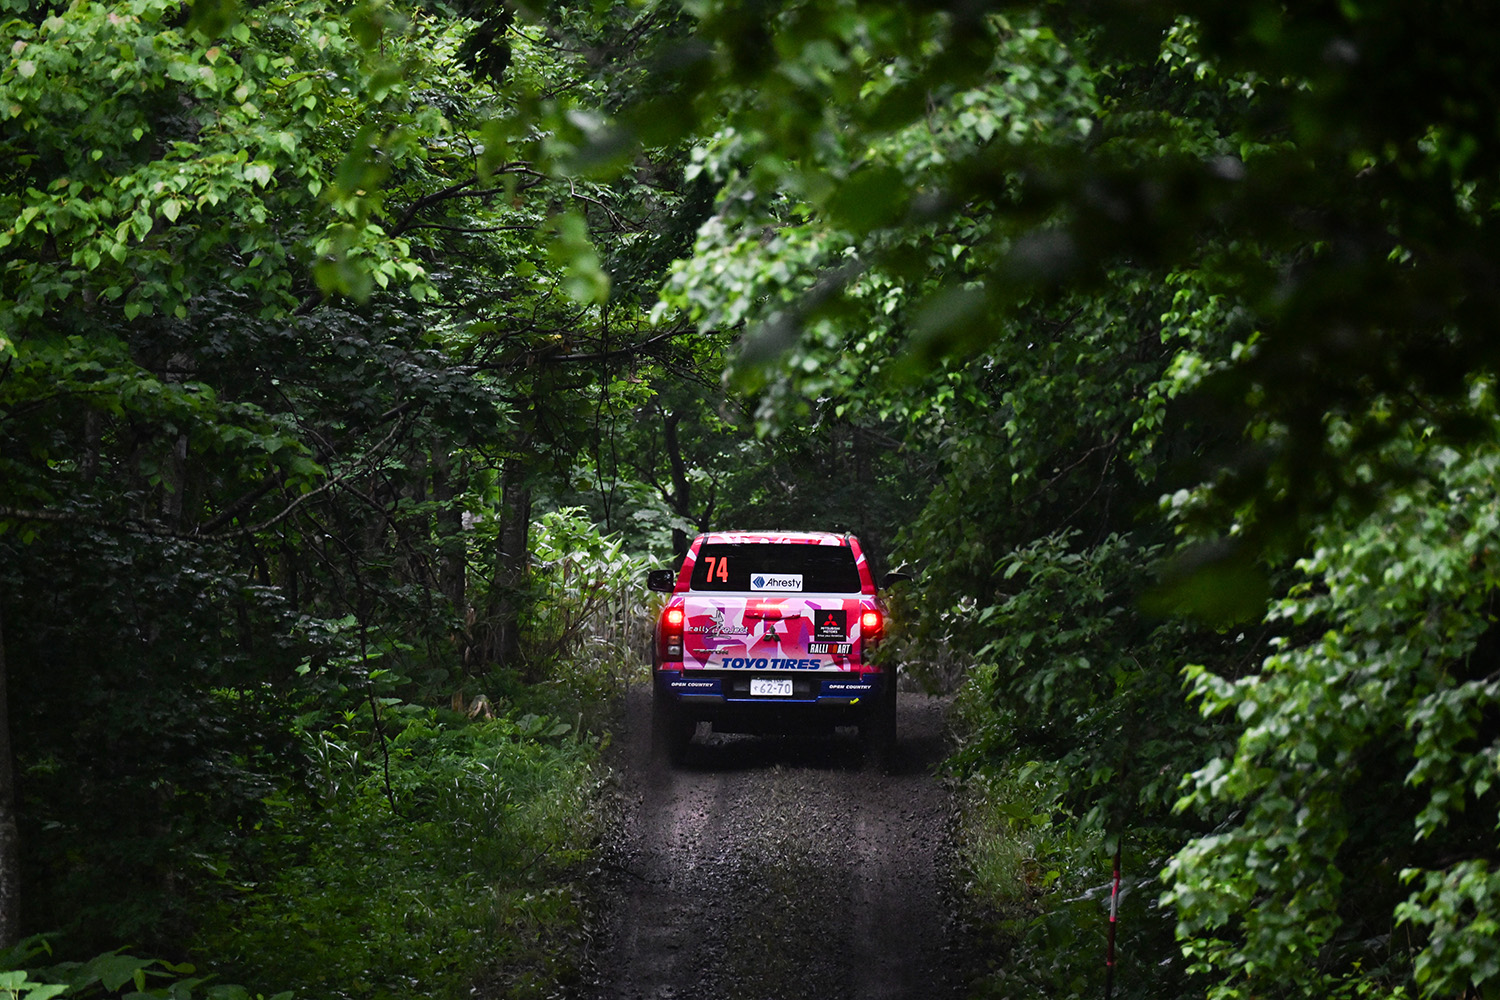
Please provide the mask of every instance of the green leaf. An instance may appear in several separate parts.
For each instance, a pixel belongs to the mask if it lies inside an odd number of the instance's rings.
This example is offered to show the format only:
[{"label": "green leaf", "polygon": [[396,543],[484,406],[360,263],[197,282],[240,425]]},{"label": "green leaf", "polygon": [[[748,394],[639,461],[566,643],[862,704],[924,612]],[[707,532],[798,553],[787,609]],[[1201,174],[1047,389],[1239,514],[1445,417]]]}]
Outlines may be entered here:
[{"label": "green leaf", "polygon": [[192,0],[188,24],[189,30],[209,39],[218,38],[228,33],[232,27],[238,24],[241,16],[240,0]]},{"label": "green leaf", "polygon": [[1256,564],[1254,554],[1240,546],[1219,544],[1200,546],[1189,550],[1166,567],[1159,583],[1143,598],[1143,606],[1149,613],[1164,616],[1179,614],[1191,617],[1217,628],[1225,628],[1265,615],[1270,588],[1266,571]]},{"label": "green leaf", "polygon": [[826,207],[832,219],[857,233],[865,233],[894,224],[905,215],[907,200],[907,179],[901,171],[892,166],[876,165],[861,168],[836,187]]}]

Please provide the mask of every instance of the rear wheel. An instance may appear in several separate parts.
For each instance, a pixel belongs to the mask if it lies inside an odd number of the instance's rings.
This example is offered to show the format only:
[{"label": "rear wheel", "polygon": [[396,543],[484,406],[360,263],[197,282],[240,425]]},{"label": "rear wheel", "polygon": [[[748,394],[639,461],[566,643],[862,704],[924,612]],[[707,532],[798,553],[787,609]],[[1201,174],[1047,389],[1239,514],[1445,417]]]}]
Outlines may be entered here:
[{"label": "rear wheel", "polygon": [[653,685],[651,732],[653,757],[657,760],[676,764],[682,761],[696,728],[696,723],[687,717],[675,699],[659,687]]},{"label": "rear wheel", "polygon": [[883,673],[881,689],[870,706],[860,726],[860,735],[871,758],[883,770],[891,770],[895,763],[897,744],[897,714],[896,671],[892,666]]}]

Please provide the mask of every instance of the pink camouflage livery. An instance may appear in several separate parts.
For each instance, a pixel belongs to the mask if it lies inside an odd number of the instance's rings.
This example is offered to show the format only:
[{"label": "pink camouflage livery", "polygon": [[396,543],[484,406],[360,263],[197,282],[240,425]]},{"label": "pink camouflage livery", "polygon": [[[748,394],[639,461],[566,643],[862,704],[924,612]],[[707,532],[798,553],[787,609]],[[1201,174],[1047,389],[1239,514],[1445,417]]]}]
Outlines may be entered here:
[{"label": "pink camouflage livery", "polygon": [[857,726],[871,751],[888,761],[895,746],[895,670],[870,658],[885,629],[886,610],[856,536],[819,532],[715,532],[696,537],[676,573],[656,570],[649,579],[651,588],[671,594],[657,620],[653,660],[653,733],[657,749],[676,761],[684,755],[700,722],[708,722],[716,732],[775,732]]}]

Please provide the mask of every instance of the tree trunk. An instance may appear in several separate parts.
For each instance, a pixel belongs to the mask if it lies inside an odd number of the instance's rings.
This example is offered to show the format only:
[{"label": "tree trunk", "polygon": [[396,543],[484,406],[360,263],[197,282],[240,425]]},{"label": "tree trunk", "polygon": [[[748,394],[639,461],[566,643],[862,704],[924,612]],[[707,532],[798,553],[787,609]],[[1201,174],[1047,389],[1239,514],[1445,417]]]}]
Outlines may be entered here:
[{"label": "tree trunk", "polygon": [[[669,461],[672,486],[672,495],[668,498],[674,513],[685,518],[691,516],[691,483],[687,476],[677,434],[677,427],[680,420],[680,414],[673,412],[664,414],[664,440]],[[686,553],[688,543],[686,532],[679,527],[673,527],[673,547],[676,554]]]},{"label": "tree trunk", "polygon": [[452,606],[455,615],[462,621],[467,611],[466,576],[466,544],[463,531],[462,511],[455,501],[460,491],[455,486],[451,460],[444,445],[439,442],[433,448],[431,463],[432,498],[437,507],[436,524],[440,549],[438,581],[440,591]]},{"label": "tree trunk", "polygon": [[90,409],[84,413],[84,427],[83,431],[84,441],[79,466],[79,478],[84,485],[92,485],[97,477],[99,470],[103,420],[96,410]]},{"label": "tree trunk", "polygon": [[490,598],[492,638],[489,646],[492,660],[501,666],[522,670],[520,625],[524,601],[532,498],[530,487],[525,481],[526,469],[520,458],[506,459],[502,472],[501,519],[494,575]]},{"label": "tree trunk", "polygon": [[854,470],[855,521],[853,528],[858,534],[872,573],[878,580],[888,568],[883,534],[878,526],[877,519],[869,509],[867,503],[868,498],[877,495],[872,465],[872,450],[864,430],[857,425],[850,428]]},{"label": "tree trunk", "polygon": [[[173,530],[182,530],[188,484],[189,436],[185,433],[179,433],[173,442],[166,466],[162,471],[160,514],[165,523]],[[189,377],[194,368],[193,360],[185,354],[173,355],[169,363],[169,372],[161,375],[164,381],[177,384]]]},{"label": "tree trunk", "polygon": [[174,530],[180,530],[183,522],[184,496],[187,486],[188,437],[183,433],[174,441],[166,477],[162,485],[161,515],[166,524]]},{"label": "tree trunk", "polygon": [[0,948],[6,948],[16,943],[19,937],[21,890],[19,868],[19,837],[16,808],[16,793],[11,744],[10,718],[8,708],[8,686],[3,629],[3,613],[0,613]]},{"label": "tree trunk", "polygon": [[[680,518],[693,521],[701,531],[707,530],[712,521],[715,500],[716,488],[711,487],[703,510],[695,516],[692,483],[681,447],[678,431],[681,415],[675,411],[664,415],[664,438],[670,469],[672,493],[666,498],[673,511]],[[673,527],[673,551],[680,556],[686,553],[690,540],[687,532],[679,527]]]}]

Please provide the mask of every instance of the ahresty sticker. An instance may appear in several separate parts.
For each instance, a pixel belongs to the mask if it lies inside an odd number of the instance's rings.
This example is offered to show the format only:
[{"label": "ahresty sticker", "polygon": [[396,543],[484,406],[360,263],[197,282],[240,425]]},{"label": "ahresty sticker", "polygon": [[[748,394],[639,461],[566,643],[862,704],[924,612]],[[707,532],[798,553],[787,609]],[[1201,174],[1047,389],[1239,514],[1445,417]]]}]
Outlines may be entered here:
[{"label": "ahresty sticker", "polygon": [[763,592],[771,591],[780,592],[800,592],[803,588],[803,574],[786,574],[752,573],[750,581],[752,591]]}]

